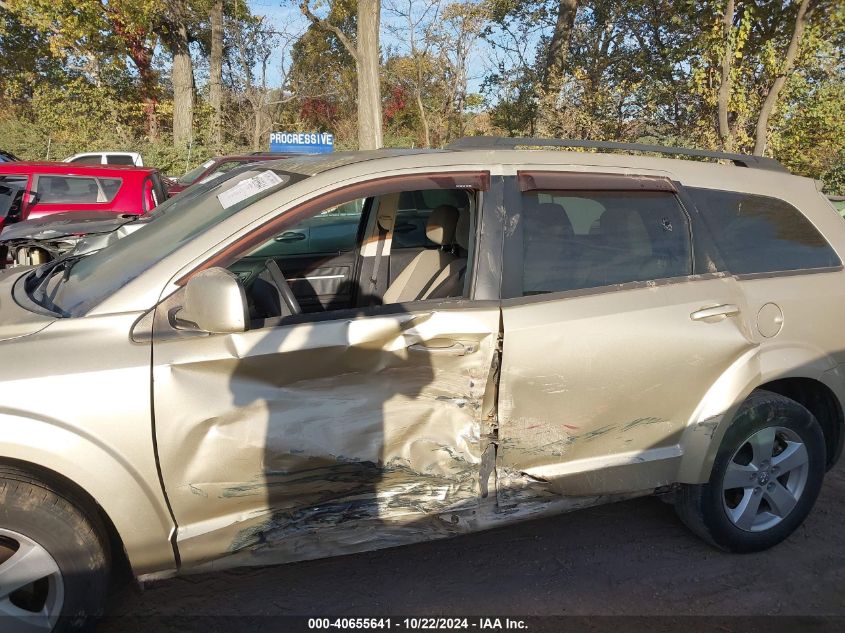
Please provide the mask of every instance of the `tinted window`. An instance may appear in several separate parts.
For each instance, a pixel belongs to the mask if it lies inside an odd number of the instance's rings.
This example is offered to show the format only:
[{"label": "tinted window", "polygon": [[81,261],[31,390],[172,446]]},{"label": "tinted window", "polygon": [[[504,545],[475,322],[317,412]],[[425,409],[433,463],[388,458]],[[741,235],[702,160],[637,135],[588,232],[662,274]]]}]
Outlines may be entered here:
[{"label": "tinted window", "polygon": [[839,258],[815,227],[793,206],[782,200],[764,196],[695,188],[689,188],[690,194],[701,211],[704,222],[712,234],[729,270],[734,273],[742,274],[820,268],[840,265]]},{"label": "tinted window", "polygon": [[117,165],[134,165],[134,160],[132,156],[126,155],[120,155],[109,154],[107,157],[107,163]]},{"label": "tinted window", "polygon": [[435,248],[439,246],[427,239],[426,232],[426,224],[433,209],[443,205],[453,206],[460,210],[469,210],[469,198],[466,191],[453,189],[439,189],[404,192],[400,195],[392,242],[392,248]]},{"label": "tinted window", "polygon": [[664,192],[609,192],[546,191],[524,193],[522,216],[524,256],[523,277],[523,295],[598,287],[608,285],[690,275],[692,271],[689,231],[686,215],[673,194]]},{"label": "tinted window", "polygon": [[348,252],[356,249],[358,230],[365,200],[358,199],[325,210],[315,216],[311,217],[288,229],[249,255],[255,257],[282,257],[296,255],[313,255]]},{"label": "tinted window", "polygon": [[86,177],[54,176],[47,176],[43,175],[38,177],[36,187],[39,196],[38,203],[62,203],[106,203],[114,199],[120,187],[122,180],[118,178],[103,178],[99,179]]}]

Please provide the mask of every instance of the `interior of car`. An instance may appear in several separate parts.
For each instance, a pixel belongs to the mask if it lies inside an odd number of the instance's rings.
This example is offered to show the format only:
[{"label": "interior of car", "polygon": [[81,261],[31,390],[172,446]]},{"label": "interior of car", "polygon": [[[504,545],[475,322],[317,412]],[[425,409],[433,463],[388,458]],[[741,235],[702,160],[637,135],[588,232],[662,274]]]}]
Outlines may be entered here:
[{"label": "interior of car", "polygon": [[243,282],[253,326],[266,326],[288,317],[419,301],[463,297],[466,293],[476,202],[472,191],[460,189],[434,189],[402,192],[352,200],[326,209],[287,229],[235,261],[229,268]]}]

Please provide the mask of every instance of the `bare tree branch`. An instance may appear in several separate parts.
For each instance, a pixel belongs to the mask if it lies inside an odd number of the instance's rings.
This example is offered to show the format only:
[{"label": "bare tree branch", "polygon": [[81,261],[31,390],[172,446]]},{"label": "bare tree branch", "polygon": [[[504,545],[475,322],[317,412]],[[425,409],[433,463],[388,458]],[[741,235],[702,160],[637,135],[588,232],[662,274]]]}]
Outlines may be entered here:
[{"label": "bare tree branch", "polygon": [[341,29],[327,20],[319,18],[311,11],[308,0],[301,0],[300,9],[304,16],[315,26],[326,31],[333,33],[347,50],[356,62],[359,62],[359,55],[357,45],[348,38]]}]

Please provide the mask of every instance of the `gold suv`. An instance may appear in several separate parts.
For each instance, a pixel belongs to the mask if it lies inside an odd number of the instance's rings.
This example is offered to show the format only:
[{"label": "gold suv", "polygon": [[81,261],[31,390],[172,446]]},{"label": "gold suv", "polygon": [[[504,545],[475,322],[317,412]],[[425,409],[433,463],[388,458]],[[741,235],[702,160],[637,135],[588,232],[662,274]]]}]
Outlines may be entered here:
[{"label": "gold suv", "polygon": [[[441,151],[390,150],[298,158],[247,165],[169,200],[138,230],[85,239],[71,254],[40,266],[0,273],[0,628],[8,632],[32,624],[74,631],[100,612],[114,558],[121,557],[141,580],[228,567],[310,559],[439,538],[639,495],[670,494],[683,521],[699,536],[722,549],[746,553],[774,546],[804,521],[842,447],[845,345],[843,332],[845,224],[812,180],[793,176],[771,159],[648,146],[473,137]],[[608,153],[558,151],[571,145],[613,151]],[[557,146],[540,152],[516,147]]]}]

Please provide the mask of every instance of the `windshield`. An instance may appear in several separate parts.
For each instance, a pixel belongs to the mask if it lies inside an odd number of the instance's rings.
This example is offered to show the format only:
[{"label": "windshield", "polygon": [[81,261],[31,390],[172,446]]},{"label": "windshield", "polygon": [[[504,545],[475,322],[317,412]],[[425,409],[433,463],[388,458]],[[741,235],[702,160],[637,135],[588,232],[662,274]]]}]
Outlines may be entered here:
[{"label": "windshield", "polygon": [[304,177],[278,170],[250,167],[234,170],[220,179],[196,187],[169,200],[158,207],[147,216],[151,219],[146,226],[102,249],[75,261],[72,267],[64,271],[58,287],[52,286],[50,309],[69,316],[75,316],[83,313],[192,239],[257,201]]},{"label": "windshield", "polygon": [[192,184],[210,167],[215,163],[214,159],[210,159],[202,164],[184,174],[184,175],[177,179],[177,183],[188,186]]}]

